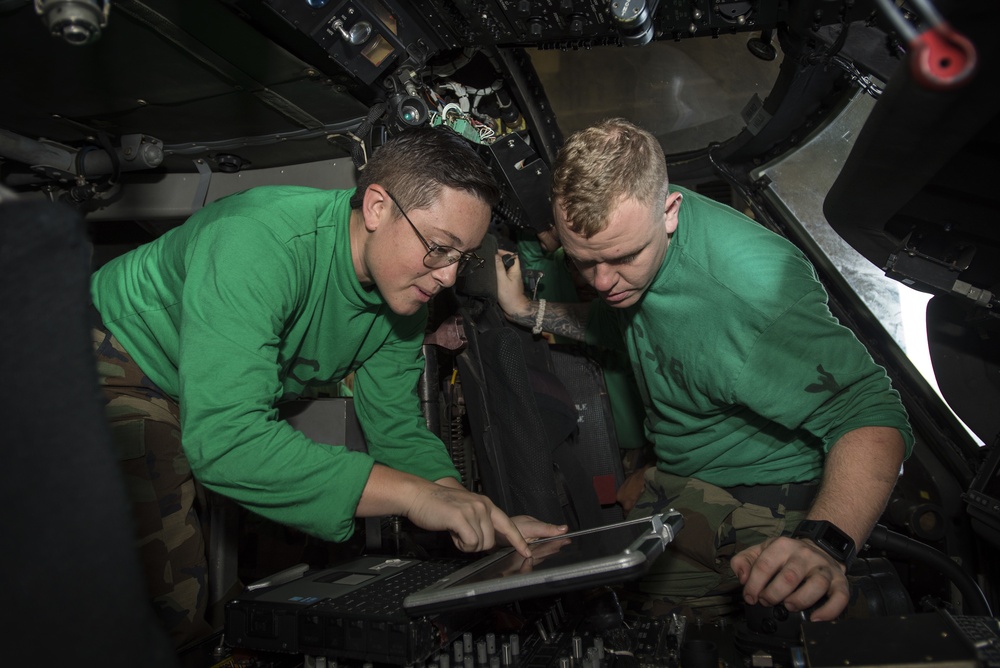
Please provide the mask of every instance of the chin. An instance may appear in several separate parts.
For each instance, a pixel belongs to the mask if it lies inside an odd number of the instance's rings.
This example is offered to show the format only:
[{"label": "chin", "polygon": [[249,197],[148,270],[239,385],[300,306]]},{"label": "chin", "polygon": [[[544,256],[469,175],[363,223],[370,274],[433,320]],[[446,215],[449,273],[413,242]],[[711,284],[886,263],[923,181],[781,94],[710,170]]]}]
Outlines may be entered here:
[{"label": "chin", "polygon": [[638,301],[633,299],[629,299],[622,302],[613,303],[606,302],[611,308],[618,309],[624,309],[634,305]]},{"label": "chin", "polygon": [[613,302],[606,299],[604,300],[607,305],[613,308],[627,308],[634,305],[640,301],[645,291],[641,292],[634,292],[630,294],[623,300],[617,302]]},{"label": "chin", "polygon": [[421,302],[413,300],[387,300],[386,302],[390,310],[397,315],[404,316],[408,316],[413,315],[420,311],[420,309],[426,305]]}]

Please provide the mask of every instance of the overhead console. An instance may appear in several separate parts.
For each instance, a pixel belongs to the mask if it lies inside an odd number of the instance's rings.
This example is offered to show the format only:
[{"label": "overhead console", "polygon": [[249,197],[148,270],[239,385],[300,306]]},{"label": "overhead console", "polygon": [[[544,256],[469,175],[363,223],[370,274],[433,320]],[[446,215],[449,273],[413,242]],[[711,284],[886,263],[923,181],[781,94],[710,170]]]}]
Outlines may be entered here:
[{"label": "overhead console", "polygon": [[452,29],[434,17],[427,18],[416,5],[405,3],[387,3],[380,0],[349,0],[345,2],[330,2],[326,0],[266,0],[266,2],[238,2],[239,7],[263,21],[266,25],[280,30],[284,27],[271,25],[267,10],[320,49],[338,65],[366,85],[372,83],[391,68],[395,69],[410,59],[421,68],[429,56],[438,51],[460,46]]},{"label": "overhead console", "polygon": [[[464,47],[533,46],[544,48],[586,48],[603,45],[638,46],[657,40],[771,29],[786,18],[787,3],[777,0],[671,0],[665,3],[654,0],[425,0],[403,3],[380,0],[265,0],[263,6],[323,50],[331,58],[367,85],[375,80],[395,63],[410,58],[420,60],[435,51]],[[244,0],[235,4],[260,18],[261,3]],[[803,2],[809,8],[816,3]]]},{"label": "overhead console", "polygon": [[649,0],[478,0],[467,1],[428,0],[416,4],[425,6],[427,13],[454,18],[453,26],[462,42],[468,45],[530,45],[571,48],[616,43],[628,46],[648,43],[654,39],[678,39],[686,36],[719,34],[772,26],[779,20],[779,0],[671,0],[664,2]]},{"label": "overhead console", "polygon": [[[504,218],[522,223],[529,209],[547,210],[547,170],[563,138],[527,51],[533,49],[641,48],[651,42],[759,31],[762,48],[770,48],[770,34],[804,33],[871,14],[874,0],[251,0],[121,0],[103,5],[111,17],[106,26],[94,22],[83,47],[80,23],[67,26],[28,0],[2,1],[0,56],[30,64],[0,73],[0,86],[20,101],[0,111],[0,183],[38,195],[46,187],[89,209],[91,218],[182,218],[215,193],[209,187],[219,174],[274,178],[264,170],[349,157],[358,165],[390,133],[425,123],[448,125],[484,150],[511,195],[504,200]],[[157,193],[175,192],[163,206],[130,205],[117,191],[141,182]],[[197,180],[186,177],[164,184],[163,174],[198,174]],[[90,5],[97,0],[73,0],[74,6]],[[550,222],[528,221],[540,229]],[[801,69],[796,59],[785,69]]]}]

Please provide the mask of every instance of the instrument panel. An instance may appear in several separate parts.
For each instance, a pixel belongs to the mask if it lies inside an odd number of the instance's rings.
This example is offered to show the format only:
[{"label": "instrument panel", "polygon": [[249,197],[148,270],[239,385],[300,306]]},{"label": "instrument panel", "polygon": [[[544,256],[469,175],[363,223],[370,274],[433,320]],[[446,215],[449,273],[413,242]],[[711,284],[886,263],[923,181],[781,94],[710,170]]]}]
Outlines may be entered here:
[{"label": "instrument panel", "polygon": [[[460,48],[533,46],[539,48],[576,49],[610,45],[641,46],[655,40],[718,36],[725,33],[758,31],[772,28],[788,14],[784,0],[419,0],[412,3],[390,3],[383,0],[266,0],[265,7],[277,18],[319,48],[364,84],[370,84],[391,68],[409,61],[420,67],[437,52]],[[245,1],[236,3],[261,17],[259,5]]]},{"label": "instrument panel", "polygon": [[[959,665],[988,668],[1000,667],[1000,628],[995,618],[957,615],[942,611],[844,619],[833,622],[808,622],[802,613],[790,613],[780,606],[776,608],[747,607],[742,613],[708,622],[682,613],[657,617],[622,612],[615,596],[606,588],[563,598],[533,600],[467,615],[460,626],[440,618],[430,621],[438,631],[438,647],[406,665],[416,668],[710,668],[746,666],[777,668],[835,668],[848,665],[902,666],[920,664],[933,668]],[[355,659],[333,650],[325,655],[302,654],[294,651],[258,651],[231,647],[224,635],[182,654],[184,666],[222,668],[372,668],[395,665]]]}]

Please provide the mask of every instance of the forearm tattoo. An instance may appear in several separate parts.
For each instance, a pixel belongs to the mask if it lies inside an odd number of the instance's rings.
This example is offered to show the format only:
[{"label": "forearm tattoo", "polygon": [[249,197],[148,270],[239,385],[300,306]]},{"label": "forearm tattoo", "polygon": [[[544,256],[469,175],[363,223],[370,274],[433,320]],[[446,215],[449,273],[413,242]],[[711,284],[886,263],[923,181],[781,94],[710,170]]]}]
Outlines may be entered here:
[{"label": "forearm tattoo", "polygon": [[[577,341],[584,341],[589,308],[589,303],[560,303],[546,302],[546,306],[542,321],[542,330]],[[528,310],[523,313],[514,315],[508,315],[509,319],[515,323],[530,329],[535,325],[539,305],[539,301],[531,301]]]}]

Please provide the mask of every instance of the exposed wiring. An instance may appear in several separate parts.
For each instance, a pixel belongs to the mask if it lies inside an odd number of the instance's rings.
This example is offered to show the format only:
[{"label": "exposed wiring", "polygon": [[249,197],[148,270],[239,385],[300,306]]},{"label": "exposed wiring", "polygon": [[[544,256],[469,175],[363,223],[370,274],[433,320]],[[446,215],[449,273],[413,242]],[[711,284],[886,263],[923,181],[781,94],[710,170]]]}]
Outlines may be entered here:
[{"label": "exposed wiring", "polygon": [[853,61],[839,54],[846,41],[849,29],[849,24],[844,23],[841,30],[829,48],[820,53],[808,57],[806,62],[813,64],[818,63],[834,65],[845,72],[851,82],[858,85],[862,91],[877,99],[884,90],[868,76],[862,73]]},{"label": "exposed wiring", "polygon": [[851,82],[857,84],[861,90],[876,99],[882,94],[883,88],[877,85],[869,76],[862,74],[853,62],[842,56],[835,55],[829,58],[829,62],[846,72]]},{"label": "exposed wiring", "polygon": [[363,170],[367,164],[368,158],[368,154],[366,142],[366,137],[371,131],[374,125],[379,119],[383,117],[387,110],[387,105],[383,102],[377,102],[370,108],[366,117],[354,130],[347,133],[346,136],[352,140],[351,151],[352,160],[359,171]]}]

